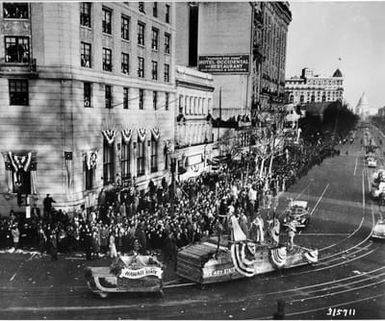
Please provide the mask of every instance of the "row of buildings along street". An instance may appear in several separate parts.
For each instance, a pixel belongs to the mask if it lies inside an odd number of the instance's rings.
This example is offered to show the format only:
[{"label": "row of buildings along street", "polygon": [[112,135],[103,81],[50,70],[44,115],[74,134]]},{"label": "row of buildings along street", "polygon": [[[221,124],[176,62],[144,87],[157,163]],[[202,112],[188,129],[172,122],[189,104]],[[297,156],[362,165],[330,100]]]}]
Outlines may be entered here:
[{"label": "row of buildings along street", "polygon": [[274,160],[285,155],[287,164],[291,150],[303,149],[298,120],[307,113],[322,116],[329,105],[343,101],[343,74],[338,68],[329,76],[320,76],[310,68],[303,68],[301,76],[285,77],[287,34],[292,17],[289,2],[217,3],[146,2],[14,3],[3,2],[0,23],[2,30],[0,45],[4,55],[0,61],[1,90],[0,149],[3,159],[0,164],[0,214],[16,213],[18,217],[30,218],[32,205],[47,210],[46,202],[55,202],[55,208],[70,213],[84,208],[89,211],[103,204],[103,213],[107,210],[106,193],[123,190],[143,196],[149,188],[170,186],[175,195],[175,182],[185,181],[204,172],[220,172],[222,159],[240,160],[253,155],[253,162],[241,176],[247,179],[252,167],[259,176],[265,194],[273,184],[276,191],[285,191],[285,179],[271,177]]},{"label": "row of buildings along street", "polygon": [[3,54],[0,64],[1,84],[1,134],[0,143],[3,160],[0,165],[1,214],[20,209],[17,204],[40,203],[48,192],[56,201],[56,207],[68,209],[84,204],[88,207],[96,204],[99,191],[114,184],[132,184],[143,190],[151,180],[158,185],[163,178],[170,184],[173,171],[175,179],[183,180],[209,169],[215,157],[248,149],[258,124],[261,111],[281,111],[285,103],[285,60],[287,32],[291,19],[289,4],[285,2],[241,3],[176,3],[172,2],[82,3],[10,3],[4,2],[0,19],[3,40],[0,44]]}]

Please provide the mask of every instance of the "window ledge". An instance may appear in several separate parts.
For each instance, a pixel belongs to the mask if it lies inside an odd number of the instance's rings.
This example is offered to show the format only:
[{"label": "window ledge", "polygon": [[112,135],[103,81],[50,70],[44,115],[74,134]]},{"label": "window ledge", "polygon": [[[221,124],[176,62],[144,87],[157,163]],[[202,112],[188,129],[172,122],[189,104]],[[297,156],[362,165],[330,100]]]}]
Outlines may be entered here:
[{"label": "window ledge", "polygon": [[110,33],[102,32],[103,35],[108,37],[112,37],[112,33]]},{"label": "window ledge", "polygon": [[138,44],[138,47],[145,49],[145,45],[143,44]]},{"label": "window ledge", "polygon": [[85,25],[80,25],[81,28],[84,29],[91,31],[92,31],[92,27],[84,26]]},{"label": "window ledge", "polygon": [[130,39],[127,39],[121,38],[121,41],[128,44],[132,44],[131,43]]},{"label": "window ledge", "polygon": [[28,21],[31,19],[29,18],[3,18],[3,20],[9,20],[13,21],[18,20]]}]

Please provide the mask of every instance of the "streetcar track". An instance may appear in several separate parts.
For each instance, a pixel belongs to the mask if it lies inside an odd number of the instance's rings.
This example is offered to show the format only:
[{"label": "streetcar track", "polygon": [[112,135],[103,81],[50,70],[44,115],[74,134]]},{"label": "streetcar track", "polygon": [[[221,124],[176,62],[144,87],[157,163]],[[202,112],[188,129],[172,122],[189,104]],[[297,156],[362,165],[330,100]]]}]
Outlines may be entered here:
[{"label": "streetcar track", "polygon": [[301,303],[305,301],[323,298],[328,296],[332,296],[349,292],[354,291],[360,290],[365,288],[374,286],[385,283],[385,279],[384,279],[377,282],[373,282],[365,285],[351,288],[344,290],[334,292],[326,293],[328,294],[319,295],[307,298],[298,299],[290,301],[291,303],[300,302],[302,302]]},{"label": "streetcar track", "polygon": [[[336,289],[341,288],[348,288],[350,292],[351,291],[358,289],[357,287],[353,288],[350,288],[350,286],[366,282],[369,280],[377,279],[380,277],[385,275],[385,272],[378,275],[370,276],[366,278],[359,279],[352,282],[343,283],[327,287],[320,289],[316,289],[314,290],[301,293],[297,296],[306,295],[308,295],[319,292],[325,292]],[[376,281],[375,283],[365,284],[364,288],[370,285],[380,284],[384,282],[385,282],[385,278],[383,278],[378,281]],[[289,302],[295,302],[299,301],[301,302],[314,298],[319,298],[319,296],[315,296],[317,297],[311,297],[303,299],[298,299],[292,300]],[[337,293],[339,292],[332,292],[327,294],[332,296],[332,293]]]},{"label": "streetcar track", "polygon": [[[383,284],[385,272],[383,272],[384,266],[373,270],[336,280],[332,280],[325,282],[280,291],[260,293],[246,298],[246,300],[271,295],[282,294],[294,292],[293,296],[298,298],[288,302],[295,303],[332,296],[336,296],[345,293]],[[371,237],[371,233],[360,242],[347,249],[319,259],[320,263],[313,266],[328,265],[322,268],[308,270],[301,273],[292,273],[281,277],[294,276],[300,274],[314,272],[346,264],[362,258],[375,252],[379,247],[369,250],[374,244],[371,242],[360,248],[357,248],[366,242]],[[132,307],[138,309],[138,304],[136,300],[133,304],[124,305],[120,304],[116,305],[81,306],[27,307],[14,307],[0,308],[0,311],[7,312],[40,312],[41,309],[44,312],[90,310],[105,310],[124,309]],[[356,300],[324,307],[302,311],[296,311],[284,314],[287,316],[291,316],[326,310],[331,307],[357,303],[385,296],[382,292],[381,294]],[[175,306],[193,304],[199,305],[203,300],[179,300],[175,299],[169,302],[143,302],[144,310],[153,306],[162,307],[162,306],[169,307]],[[347,241],[361,230],[367,214],[364,208],[364,214],[358,228],[341,241],[335,244],[319,249],[319,252],[332,248]],[[26,294],[40,291],[45,288],[52,289],[51,286],[34,288],[31,292],[25,286],[21,292],[25,292]],[[341,288],[348,288],[343,290],[309,297],[309,294],[325,292]],[[82,290],[87,288],[87,286],[71,286],[66,290]],[[59,294],[54,296],[53,300],[63,297],[68,297],[68,292]],[[372,226],[374,226],[374,215],[373,202],[371,202]],[[210,300],[211,303],[220,302],[221,298],[215,296],[214,300]],[[237,298],[236,300],[232,300],[231,303],[238,302],[244,302],[244,298]],[[44,296],[38,296],[38,298],[43,297],[51,298],[53,294],[45,293]],[[8,292],[13,288],[7,287],[0,287],[0,291],[3,289]],[[331,265],[329,263],[338,261],[341,259],[344,261]],[[75,297],[79,297],[83,293],[77,292]],[[261,319],[272,319],[271,315]],[[263,281],[267,281],[271,278],[262,278]],[[351,285],[363,284],[352,288]],[[326,285],[331,285],[320,289],[316,289]],[[360,253],[364,253],[358,257],[354,256]],[[193,284],[187,284],[179,286],[189,286]],[[379,279],[376,282],[372,282],[373,279]],[[299,292],[307,289],[311,291]],[[345,257],[338,257],[342,254]],[[368,174],[366,171],[368,180],[369,180]],[[346,258],[352,258],[347,261]],[[272,278],[276,279],[277,275]]]}]

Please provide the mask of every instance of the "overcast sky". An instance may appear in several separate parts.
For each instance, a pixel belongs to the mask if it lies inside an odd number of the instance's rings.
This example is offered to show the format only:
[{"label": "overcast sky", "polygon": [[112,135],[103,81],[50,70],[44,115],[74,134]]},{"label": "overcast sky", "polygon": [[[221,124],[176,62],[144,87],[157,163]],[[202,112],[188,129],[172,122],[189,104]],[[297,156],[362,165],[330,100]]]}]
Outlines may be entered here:
[{"label": "overcast sky", "polygon": [[286,78],[300,74],[302,67],[313,68],[316,74],[331,75],[338,66],[344,75],[344,99],[354,108],[364,90],[370,107],[374,110],[385,105],[385,2],[290,2],[293,19],[289,27],[287,53]]}]

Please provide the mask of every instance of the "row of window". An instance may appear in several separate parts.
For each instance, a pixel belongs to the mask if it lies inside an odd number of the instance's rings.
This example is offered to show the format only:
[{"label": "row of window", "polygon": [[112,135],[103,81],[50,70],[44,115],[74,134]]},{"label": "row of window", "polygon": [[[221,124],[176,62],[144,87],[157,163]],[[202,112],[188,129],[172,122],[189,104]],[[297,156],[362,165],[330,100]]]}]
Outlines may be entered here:
[{"label": "row of window", "polygon": [[[29,88],[28,80],[14,79],[9,79],[9,95],[10,105],[29,105]],[[123,86],[123,102],[118,105],[123,105],[123,109],[128,109],[130,100],[138,99],[138,108],[142,110],[144,109],[144,89],[139,89],[138,97],[129,98],[129,88]],[[88,108],[92,108],[92,83],[84,82],[83,87],[83,91],[84,107]],[[164,108],[165,110],[169,110],[170,98],[169,93],[165,93],[165,98],[164,105],[160,106],[158,100],[158,92],[153,90],[152,94],[153,106],[154,110]],[[108,85],[105,85],[105,108],[110,108],[115,107],[112,105],[113,99],[113,93],[112,86]]]},{"label": "row of window", "polygon": [[[129,109],[129,102],[133,100],[138,100],[138,109],[143,111],[144,107],[145,96],[144,93],[144,89],[139,88],[137,97],[129,98],[129,87],[123,87],[123,102],[117,105],[118,106],[122,105],[124,109]],[[165,100],[162,106],[159,103],[159,93],[156,91],[152,91],[152,104],[154,110],[162,109],[169,110],[170,98],[169,93],[165,93]],[[84,107],[88,108],[92,108],[92,95],[93,97],[92,88],[92,83],[88,82],[83,82],[83,91]],[[105,85],[105,108],[111,108],[116,107],[112,105],[113,99],[113,93],[112,86],[108,85]]]},{"label": "row of window", "polygon": [[327,91],[309,92],[303,92],[293,91],[292,94],[296,96],[302,95],[306,95],[307,93],[307,96],[314,95],[321,96],[321,94],[330,96],[331,95],[342,96],[343,93],[340,91]]},{"label": "row of window", "polygon": [[[137,142],[129,143],[122,142],[120,159],[121,167],[121,178],[126,179],[132,177],[131,168],[131,154],[132,148],[136,149],[136,176],[139,177],[146,174],[146,154],[147,145],[150,149],[150,172],[153,173],[158,171],[158,150],[159,144],[152,136],[151,140],[141,142],[138,138]],[[115,177],[115,170],[114,166],[115,160],[115,149],[114,144],[110,145],[104,140],[103,149],[103,177],[104,185],[106,185],[113,182]],[[85,166],[86,189],[93,189],[94,173],[94,169],[89,169]],[[167,155],[165,155],[165,169],[167,169]]]},{"label": "row of window", "polygon": [[188,145],[201,144],[207,142],[213,141],[212,132],[212,126],[206,123],[200,124],[187,124],[189,123],[183,124],[179,123],[176,128],[176,134],[178,146],[179,145],[183,146]]},{"label": "row of window", "polygon": [[[321,98],[321,96],[317,96],[317,98],[315,95],[304,97],[306,96],[302,95],[299,97],[299,101],[300,103],[309,102],[323,102],[334,101],[338,99],[342,98],[342,94],[340,97],[338,95],[334,96],[333,94],[332,98],[330,95],[326,96],[324,94]],[[290,103],[294,103],[295,102],[294,95],[290,95],[289,97],[289,101]]]},{"label": "row of window", "polygon": [[[170,5],[166,4],[165,7],[165,21],[166,23],[170,23]],[[158,2],[153,2],[152,5],[152,13],[154,17],[158,17]],[[146,14],[145,2],[138,2],[138,9],[140,13]]]},{"label": "row of window", "polygon": [[207,104],[206,102],[206,98],[179,95],[179,113],[183,113],[186,115],[207,115],[210,109],[211,104],[211,100],[209,97],[207,100]]},{"label": "row of window", "polygon": [[[91,3],[81,3],[80,17],[80,21],[81,25],[87,27],[91,28]],[[103,33],[112,35],[112,9],[103,8],[102,23],[102,29]],[[130,18],[125,15],[121,15],[121,38],[125,40],[130,40]],[[145,47],[145,32],[146,24],[142,22],[138,22],[137,37],[137,44]],[[159,29],[152,27],[151,40],[151,48],[156,51],[160,50],[159,49]],[[170,49],[171,35],[165,32],[164,37],[164,52],[170,54]],[[170,6],[166,5],[168,8]]]},{"label": "row of window", "polygon": [[[332,86],[342,85],[344,81],[340,80],[308,80],[307,84],[306,85],[316,85],[325,86],[327,85]],[[287,83],[287,85],[291,86],[292,85],[305,85],[305,82],[303,80],[295,81],[289,80]]]},{"label": "row of window", "polygon": [[[7,19],[29,19],[29,10],[28,3],[23,3],[3,3],[3,17]],[[91,9],[92,3],[88,2],[84,2],[80,4],[80,17],[81,25],[91,27]],[[103,24],[111,28],[111,20],[112,10],[107,8],[102,9],[108,13],[106,14],[103,13]],[[165,7],[165,22],[170,24],[170,5],[166,4]],[[154,17],[158,17],[158,3],[154,2],[152,5],[152,12]],[[142,13],[146,14],[145,7],[145,2],[138,2],[138,10]]]},{"label": "row of window", "polygon": [[[92,68],[92,53],[91,44],[83,42],[81,42],[81,67]],[[102,70],[112,72],[112,50],[107,48],[102,48]],[[130,74],[130,58],[128,53],[121,52],[121,72],[125,74]],[[140,79],[145,77],[145,62],[143,57],[137,57],[138,60],[137,75]],[[152,60],[152,64],[151,77],[152,80],[158,80],[158,63],[156,60]],[[165,83],[170,81],[170,64],[164,64],[164,68],[163,79]]]}]

